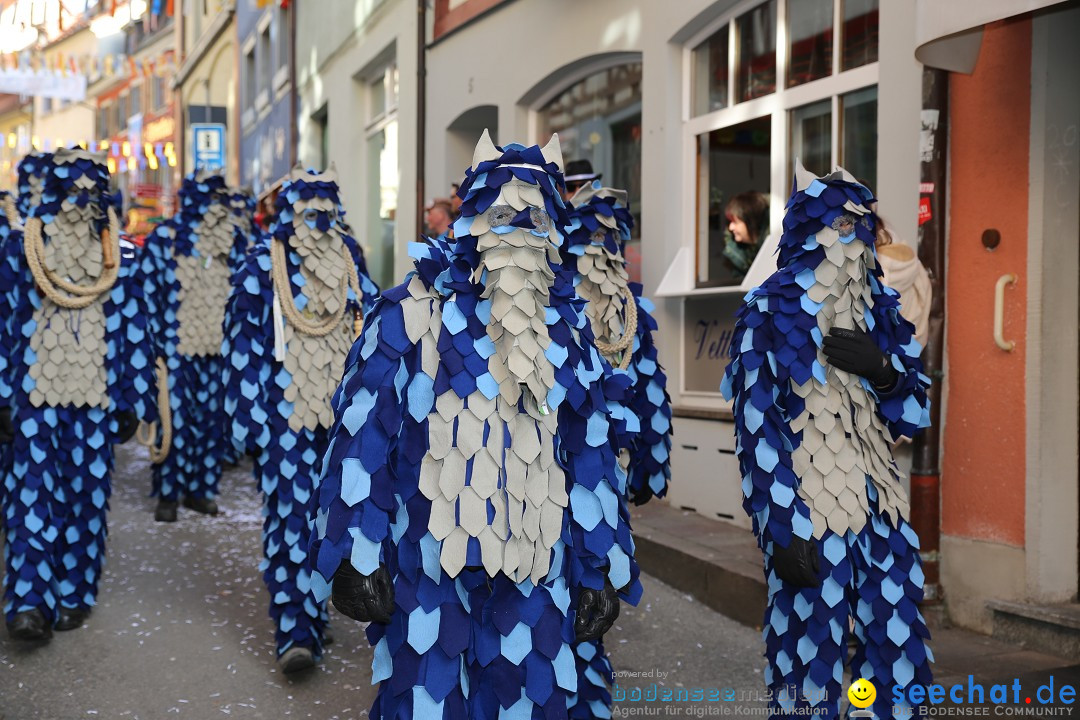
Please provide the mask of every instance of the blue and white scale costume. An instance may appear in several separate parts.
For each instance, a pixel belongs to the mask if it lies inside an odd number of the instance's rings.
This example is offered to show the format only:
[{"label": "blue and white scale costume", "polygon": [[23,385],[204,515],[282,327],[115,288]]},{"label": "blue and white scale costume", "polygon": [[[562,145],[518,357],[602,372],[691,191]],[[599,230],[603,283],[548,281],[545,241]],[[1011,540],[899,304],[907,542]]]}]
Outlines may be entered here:
[{"label": "blue and white scale costume", "polygon": [[[657,327],[651,302],[642,296],[642,285],[629,282],[623,253],[634,223],[623,191],[604,188],[597,179],[570,198],[569,223],[561,252],[565,269],[574,274],[575,291],[588,302],[586,309],[598,349],[618,374],[626,373],[630,385],[624,400],[627,424],[620,460],[628,471],[628,499],[638,505],[665,495],[670,478],[671,412],[665,374],[660,366],[654,336]],[[579,689],[569,716],[573,718],[611,718],[609,686],[613,678],[612,667],[600,640],[576,644]],[[631,336],[626,338],[627,326],[632,324]],[[635,303],[632,311],[627,302]]]},{"label": "blue and white scale costume", "polygon": [[232,272],[243,262],[244,240],[234,232],[227,189],[223,177],[203,171],[185,178],[179,193],[180,211],[147,235],[141,259],[147,283],[145,292],[150,306],[151,325],[158,340],[157,356],[166,360],[172,431],[171,447],[163,461],[153,466],[153,494],[164,501],[176,502],[181,495],[197,499],[215,498],[228,442],[223,404],[222,359],[223,324],[225,308],[230,293]]},{"label": "blue and white scale costume", "polygon": [[316,596],[328,597],[335,572],[344,560],[364,576],[384,567],[392,579],[396,602],[389,624],[369,623],[366,634],[374,646],[373,683],[381,683],[372,718],[565,718],[578,684],[572,645],[577,602],[582,589],[620,588],[624,599],[635,603],[641,594],[625,502],[626,477],[617,463],[615,429],[602,386],[611,371],[592,345],[587,315],[559,263],[558,246],[568,218],[557,189],[561,176],[557,137],[545,148],[511,145],[497,149],[484,133],[461,191],[463,201],[453,240],[412,245],[417,267],[402,284],[382,294],[349,356],[345,377],[334,401],[336,418],[319,493],[319,509],[311,552]]},{"label": "blue and white scale costume", "polygon": [[[311,573],[306,554],[314,516],[311,505],[334,416],[331,399],[343,374],[346,358],[357,334],[358,321],[371,309],[379,288],[370,280],[359,245],[341,229],[339,191],[334,171],[319,174],[294,169],[277,198],[277,216],[270,236],[256,241],[236,278],[226,314],[226,332],[224,340],[226,411],[236,446],[254,457],[254,472],[264,496],[264,579],[271,597],[270,614],[275,623],[278,656],[295,645],[309,648],[317,659],[321,650],[325,615],[324,604],[311,594]],[[324,335],[311,334],[312,324],[329,330]],[[299,323],[290,320],[291,309],[300,314]]]},{"label": "blue and white scale costume", "polygon": [[36,168],[44,180],[24,206],[29,214],[24,233],[14,229],[0,245],[0,318],[0,404],[13,412],[15,436],[4,478],[3,504],[6,571],[4,609],[8,622],[18,613],[38,610],[53,624],[61,607],[86,611],[94,605],[104,556],[110,479],[121,416],[155,420],[153,351],[134,246],[120,242],[115,199],[108,194],[109,180],[103,157],[76,149],[60,149]]},{"label": "blue and white scale costume", "polygon": [[[879,690],[873,710],[879,717],[893,717],[891,686],[930,683],[932,655],[925,642],[929,635],[918,605],[924,595],[917,536],[908,523],[908,504],[891,451],[893,441],[929,425],[928,378],[922,374],[912,325],[901,317],[896,293],[883,285],[875,253],[871,192],[841,170],[819,179],[799,167],[784,221],[776,273],[750,292],[739,312],[722,392],[734,401],[738,453],[743,479],[744,505],[764,554],[769,596],[764,622],[768,685],[774,692],[774,712],[813,705],[823,718],[837,715],[851,619],[857,646],[851,665],[852,676],[869,679]],[[834,328],[865,331],[899,374],[895,385],[887,394],[876,391],[869,381],[829,365],[823,353],[823,338]],[[816,543],[820,562],[819,587],[796,587],[779,579],[772,560],[776,546],[788,547],[794,537]]]}]

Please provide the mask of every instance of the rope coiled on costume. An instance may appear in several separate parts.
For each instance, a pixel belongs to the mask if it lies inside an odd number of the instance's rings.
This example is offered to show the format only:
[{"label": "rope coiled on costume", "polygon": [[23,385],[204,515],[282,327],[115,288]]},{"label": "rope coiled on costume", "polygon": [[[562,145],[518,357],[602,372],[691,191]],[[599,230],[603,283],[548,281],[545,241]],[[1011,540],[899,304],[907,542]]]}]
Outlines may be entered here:
[{"label": "rope coiled on costume", "polygon": [[[279,298],[282,311],[292,326],[300,333],[314,337],[324,337],[338,327],[347,309],[347,293],[351,286],[359,304],[362,297],[356,265],[347,246],[343,243],[342,254],[346,269],[346,279],[342,289],[342,298],[339,309],[334,315],[318,324],[307,321],[296,307],[291,288],[287,265],[285,243],[271,240],[272,279],[275,292]],[[362,328],[363,317],[361,312],[357,311],[354,318],[354,333],[358,337]]]},{"label": "rope coiled on costume", "polygon": [[615,366],[615,356],[622,351],[622,356],[617,368],[623,370],[628,369],[633,352],[628,350],[632,345],[638,326],[638,320],[636,303],[631,292],[628,288],[624,288],[622,295],[625,305],[624,331],[622,336],[616,343],[609,343],[596,339],[595,344],[599,352],[607,358],[611,364]]},{"label": "rope coiled on costume", "polygon": [[101,233],[103,260],[102,274],[93,285],[83,286],[67,281],[46,267],[44,261],[45,250],[42,235],[43,222],[38,218],[28,218],[24,232],[24,249],[27,262],[37,286],[43,295],[57,306],[69,309],[84,309],[97,300],[99,296],[111,290],[119,274],[119,263],[115,260],[119,255],[119,222],[112,207],[108,209],[109,228]]},{"label": "rope coiled on costume", "polygon": [[158,391],[158,407],[160,420],[161,438],[160,445],[155,445],[155,438],[158,433],[158,423],[140,423],[136,434],[136,438],[138,442],[148,448],[152,464],[161,464],[168,456],[170,452],[173,432],[169,391],[168,386],[168,372],[165,360],[157,357],[156,368]]}]

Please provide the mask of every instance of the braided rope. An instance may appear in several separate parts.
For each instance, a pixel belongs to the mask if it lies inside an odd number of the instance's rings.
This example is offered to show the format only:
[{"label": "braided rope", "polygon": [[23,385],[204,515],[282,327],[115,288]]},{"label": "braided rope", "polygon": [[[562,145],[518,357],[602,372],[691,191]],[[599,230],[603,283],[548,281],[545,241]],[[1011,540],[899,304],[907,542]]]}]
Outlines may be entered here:
[{"label": "braided rope", "polygon": [[[291,290],[291,283],[289,278],[286,257],[285,242],[271,241],[272,279],[275,291],[281,300],[280,304],[283,312],[290,323],[298,332],[313,337],[324,337],[338,327],[346,311],[348,288],[352,288],[358,300],[362,297],[355,263],[347,247],[343,242],[342,253],[347,273],[342,289],[342,297],[339,310],[319,324],[308,322],[297,308]],[[359,337],[363,319],[361,313],[357,312],[354,318],[354,333]]]},{"label": "braided rope", "polygon": [[111,290],[119,274],[119,264],[114,260],[119,254],[119,222],[112,207],[108,208],[109,230],[102,230],[103,269],[101,275],[93,285],[83,286],[69,282],[47,268],[44,263],[45,250],[42,235],[42,221],[38,218],[29,218],[24,231],[24,249],[27,262],[37,286],[46,298],[58,306],[68,309],[84,309],[97,300],[99,296]]},{"label": "braided rope", "polygon": [[168,371],[164,358],[157,358],[156,367],[158,390],[158,406],[160,419],[161,439],[160,445],[155,445],[155,438],[158,433],[158,423],[141,423],[137,429],[136,436],[137,441],[149,449],[150,459],[153,464],[160,464],[168,457],[171,447],[173,432],[169,391],[168,386]]},{"label": "braided rope", "polygon": [[632,355],[627,349],[631,347],[638,327],[638,320],[636,303],[628,288],[624,288],[622,294],[625,304],[624,332],[621,338],[615,343],[609,343],[596,339],[595,344],[600,353],[606,357],[612,365],[615,365],[615,357],[622,351],[622,356],[617,366],[620,370],[626,370],[629,366]]}]

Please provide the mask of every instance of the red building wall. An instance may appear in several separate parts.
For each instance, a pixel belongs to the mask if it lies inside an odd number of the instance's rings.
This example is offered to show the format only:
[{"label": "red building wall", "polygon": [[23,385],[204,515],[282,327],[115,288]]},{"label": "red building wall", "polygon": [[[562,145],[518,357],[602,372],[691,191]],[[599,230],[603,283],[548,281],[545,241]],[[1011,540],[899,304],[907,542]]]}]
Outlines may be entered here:
[{"label": "red building wall", "polygon": [[[948,376],[942,484],[942,532],[947,535],[1024,546],[1025,480],[1025,365],[1029,136],[1031,88],[1031,19],[1020,19],[987,26],[974,75],[950,75],[950,148],[947,328]],[[1004,335],[1018,344],[1013,352],[1003,352],[993,341],[993,299],[996,280],[1005,273],[1017,273],[1020,282],[1006,290]],[[1002,239],[996,250],[987,251],[980,242],[984,229],[999,229]]]}]

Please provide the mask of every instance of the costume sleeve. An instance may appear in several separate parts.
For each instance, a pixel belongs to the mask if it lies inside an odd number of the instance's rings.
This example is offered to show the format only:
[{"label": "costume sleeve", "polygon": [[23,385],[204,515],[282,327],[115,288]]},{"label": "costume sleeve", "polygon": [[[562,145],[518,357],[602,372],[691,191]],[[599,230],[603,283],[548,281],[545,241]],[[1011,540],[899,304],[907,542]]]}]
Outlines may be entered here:
[{"label": "costume sleeve", "polygon": [[233,288],[226,307],[222,353],[224,363],[223,382],[225,390],[224,406],[233,442],[240,451],[248,452],[267,447],[273,438],[268,421],[270,409],[265,405],[269,387],[284,368],[274,362],[274,347],[273,290],[271,276],[271,258],[264,244],[253,247],[244,264],[233,276]]},{"label": "costume sleeve", "polygon": [[312,591],[320,601],[329,596],[333,575],[342,561],[348,559],[359,573],[370,574],[386,561],[383,546],[388,539],[391,521],[396,509],[392,463],[402,426],[408,391],[406,357],[414,346],[407,336],[401,304],[383,298],[374,306],[349,354],[343,379],[333,398],[335,422],[331,430],[318,491],[318,506],[309,554],[312,567]]},{"label": "costume sleeve", "polygon": [[[771,540],[788,547],[793,535],[809,540],[814,532],[808,508],[798,494],[800,480],[793,471],[791,453],[799,441],[791,427],[791,419],[801,413],[801,398],[789,391],[790,383],[785,367],[777,358],[777,352],[792,352],[783,333],[774,325],[774,316],[768,309],[769,298],[751,296],[739,312],[731,345],[731,361],[726,370],[721,389],[726,399],[732,399],[736,431],[736,448],[742,476],[743,506],[753,522],[753,530],[763,550]],[[816,345],[809,341],[802,349],[816,357]]]},{"label": "costume sleeve", "polygon": [[8,406],[12,404],[15,391],[19,380],[16,376],[16,369],[19,365],[18,356],[22,343],[21,318],[20,307],[26,302],[24,296],[26,283],[25,272],[22,262],[22,236],[13,232],[0,243],[0,406]]},{"label": "costume sleeve", "polygon": [[135,246],[124,242],[121,247],[121,270],[110,296],[114,312],[106,319],[109,338],[108,357],[110,397],[116,411],[133,411],[140,420],[153,423],[158,418],[155,349],[144,293],[145,281]]},{"label": "costume sleeve", "polygon": [[633,383],[629,408],[638,420],[640,427],[638,434],[631,440],[629,473],[630,497],[635,504],[642,504],[654,496],[664,497],[671,476],[670,457],[672,429],[670,399],[666,389],[667,378],[657,359],[657,352],[653,335],[658,326],[650,311],[655,308],[648,299],[638,297],[638,325],[630,370]]},{"label": "costume sleeve", "polygon": [[153,339],[155,357],[168,358],[170,371],[174,370],[177,340],[177,323],[176,314],[179,290],[176,278],[175,266],[170,257],[170,250],[172,243],[172,229],[166,224],[161,224],[151,233],[146,236],[144,247],[138,258],[140,265],[140,276],[143,282],[143,295],[146,305],[150,332]]},{"label": "costume sleeve", "polygon": [[899,375],[897,381],[888,392],[880,392],[873,388],[872,384],[864,381],[865,385],[878,400],[877,412],[895,440],[902,436],[912,438],[918,430],[930,426],[928,390],[930,379],[922,373],[922,364],[919,358],[921,348],[914,338],[915,327],[902,316],[895,291],[878,284],[872,286],[874,305],[873,311],[867,315],[867,321],[875,324],[868,329]]},{"label": "costume sleeve", "polygon": [[552,343],[564,346],[569,353],[566,362],[556,369],[557,390],[566,392],[565,400],[559,406],[559,436],[558,461],[566,472],[569,495],[568,519],[563,535],[566,546],[571,549],[569,579],[572,586],[601,589],[606,578],[627,602],[636,604],[642,592],[630,529],[626,497],[627,479],[617,460],[618,439],[615,422],[609,410],[603,387],[605,365],[594,347],[565,341],[552,327]]}]

